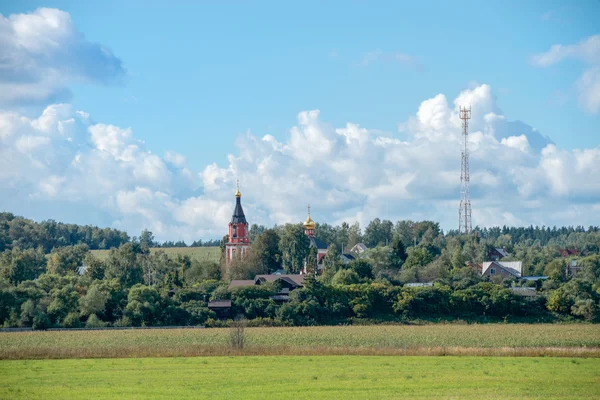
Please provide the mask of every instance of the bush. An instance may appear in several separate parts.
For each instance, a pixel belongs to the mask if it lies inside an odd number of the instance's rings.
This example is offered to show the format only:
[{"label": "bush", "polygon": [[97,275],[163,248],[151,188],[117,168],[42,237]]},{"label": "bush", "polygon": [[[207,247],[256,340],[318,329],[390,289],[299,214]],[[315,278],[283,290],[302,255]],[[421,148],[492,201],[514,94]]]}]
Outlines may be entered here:
[{"label": "bush", "polygon": [[86,328],[100,328],[108,326],[109,325],[105,322],[101,321],[96,315],[97,314],[91,314],[88,319],[86,323]]},{"label": "bush", "polygon": [[83,325],[82,324],[80,320],[79,314],[74,312],[70,312],[72,313],[67,314],[62,323],[62,326],[66,328],[79,328]]}]

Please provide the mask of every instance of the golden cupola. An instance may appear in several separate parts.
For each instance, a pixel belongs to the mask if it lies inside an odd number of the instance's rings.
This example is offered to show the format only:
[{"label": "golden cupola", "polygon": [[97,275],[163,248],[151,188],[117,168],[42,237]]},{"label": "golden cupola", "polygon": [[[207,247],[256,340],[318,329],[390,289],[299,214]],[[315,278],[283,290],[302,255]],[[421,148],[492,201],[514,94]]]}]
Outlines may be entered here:
[{"label": "golden cupola", "polygon": [[311,219],[310,214],[310,205],[308,205],[308,214],[307,218],[303,224],[306,230],[314,230],[315,228],[315,222]]}]

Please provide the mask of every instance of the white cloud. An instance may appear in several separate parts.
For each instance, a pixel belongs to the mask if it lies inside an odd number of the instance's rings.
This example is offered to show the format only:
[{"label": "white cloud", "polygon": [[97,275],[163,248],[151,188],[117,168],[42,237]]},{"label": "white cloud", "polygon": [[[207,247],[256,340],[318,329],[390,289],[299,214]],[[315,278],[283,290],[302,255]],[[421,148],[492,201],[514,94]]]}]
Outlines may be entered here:
[{"label": "white cloud", "polygon": [[185,157],[185,156],[173,151],[167,151],[165,154],[165,161],[172,164],[177,167],[181,168],[185,166],[187,161]]},{"label": "white cloud", "polygon": [[568,45],[555,44],[548,51],[532,56],[531,59],[532,64],[538,67],[548,67],[568,59],[575,59],[583,62],[589,66],[578,80],[576,84],[580,105],[588,112],[594,114],[600,111],[600,35],[593,35],[583,40],[576,44]]},{"label": "white cloud", "polygon": [[51,105],[37,119],[11,112],[0,112],[0,209],[38,218],[54,217],[48,210],[68,212],[75,222],[88,222],[92,215],[98,217],[93,222],[128,230],[133,236],[145,228],[151,229],[159,240],[218,238],[224,234],[234,205],[235,179],[240,178],[245,211],[250,222],[268,225],[304,220],[307,203],[311,203],[316,221],[333,223],[358,221],[364,224],[374,217],[393,219],[433,219],[441,222],[444,228],[455,228],[459,193],[461,134],[458,105],[470,105],[474,113],[470,133],[472,201],[475,224],[482,226],[494,224],[589,224],[591,218],[600,217],[599,211],[586,211],[585,204],[600,204],[600,148],[567,151],[559,149],[530,126],[508,120],[499,108],[489,86],[481,85],[464,91],[451,103],[441,94],[422,102],[415,114],[400,126],[407,139],[403,141],[350,122],[338,128],[324,122],[318,110],[299,112],[297,122],[282,141],[268,134],[261,137],[248,132],[236,141],[237,150],[222,163],[218,160],[197,173],[187,169],[184,155],[169,151],[162,157],[150,152],[132,129],[90,122],[90,116],[67,105]]},{"label": "white cloud", "polygon": [[0,52],[2,60],[0,64],[0,104],[39,103],[67,98],[71,95],[67,85],[72,82],[111,83],[126,73],[121,61],[108,49],[98,44],[90,42],[77,30],[68,13],[57,9],[39,8],[33,12],[26,14],[12,14],[7,17],[0,14]]}]

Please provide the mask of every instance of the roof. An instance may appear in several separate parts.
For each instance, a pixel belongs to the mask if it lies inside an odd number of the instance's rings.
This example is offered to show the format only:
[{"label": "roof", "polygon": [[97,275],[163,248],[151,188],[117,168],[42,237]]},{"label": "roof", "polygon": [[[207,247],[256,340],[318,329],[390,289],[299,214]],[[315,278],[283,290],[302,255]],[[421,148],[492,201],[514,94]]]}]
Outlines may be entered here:
[{"label": "roof", "polygon": [[294,274],[282,275],[269,274],[267,275],[256,275],[254,281],[252,281],[255,285],[257,280],[269,282],[273,282],[279,279],[285,280],[294,286],[303,286],[304,275],[292,275]]},{"label": "roof", "polygon": [[310,247],[315,247],[319,250],[325,249],[325,251],[328,247],[327,243],[326,243],[320,239],[319,239],[315,237],[311,237],[309,238],[310,242]]},{"label": "roof", "polygon": [[429,287],[433,286],[433,283],[429,282],[424,283],[420,283],[416,282],[417,283],[407,283],[403,286],[408,287]]},{"label": "roof", "polygon": [[231,223],[234,224],[238,224],[240,223],[247,224],[247,223],[243,209],[241,205],[241,199],[240,197],[236,197],[236,205],[232,216]]},{"label": "roof", "polygon": [[251,286],[255,285],[255,284],[254,280],[232,280],[230,283],[228,288],[230,289],[236,287]]},{"label": "roof", "polygon": [[548,276],[522,276],[519,278],[523,280],[530,281],[544,280],[548,279]]},{"label": "roof", "polygon": [[367,250],[368,249],[366,245],[362,243],[357,243],[352,247],[350,251],[352,252],[356,252],[361,253]]},{"label": "roof", "polygon": [[482,263],[482,268],[481,275],[485,274],[490,267],[495,264],[495,267],[501,268],[505,270],[516,277],[520,277],[522,273],[522,261],[514,261],[510,262],[500,261],[490,261]]},{"label": "roof", "polygon": [[231,307],[231,300],[213,300],[215,301],[210,301],[208,304],[208,308],[227,308]]},{"label": "roof", "polygon": [[349,260],[354,260],[355,258],[352,254],[346,253],[342,254],[341,256]]},{"label": "roof", "polygon": [[509,253],[503,248],[495,248],[496,252],[497,252],[503,257],[508,257],[509,255]]},{"label": "roof", "polygon": [[537,296],[537,293],[535,288],[525,287],[510,287],[511,291],[515,294],[528,297],[532,297]]}]

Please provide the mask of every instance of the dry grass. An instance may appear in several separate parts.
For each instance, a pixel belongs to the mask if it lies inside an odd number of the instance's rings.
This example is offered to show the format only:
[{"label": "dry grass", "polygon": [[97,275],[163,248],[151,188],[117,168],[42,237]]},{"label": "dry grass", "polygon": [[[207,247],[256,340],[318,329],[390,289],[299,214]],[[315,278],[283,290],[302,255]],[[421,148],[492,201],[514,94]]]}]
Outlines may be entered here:
[{"label": "dry grass", "polygon": [[441,356],[450,355],[463,356],[600,357],[600,325],[571,325],[489,324],[485,325],[372,326],[313,327],[295,328],[247,328],[244,349],[235,349],[230,345],[230,329],[184,329],[105,331],[79,331],[0,333],[0,359],[112,358],[241,355],[409,355]]}]

